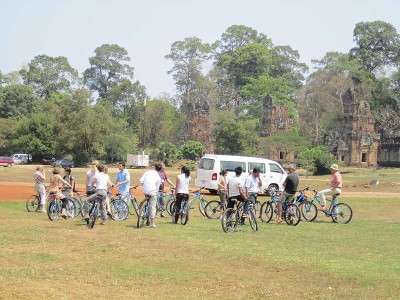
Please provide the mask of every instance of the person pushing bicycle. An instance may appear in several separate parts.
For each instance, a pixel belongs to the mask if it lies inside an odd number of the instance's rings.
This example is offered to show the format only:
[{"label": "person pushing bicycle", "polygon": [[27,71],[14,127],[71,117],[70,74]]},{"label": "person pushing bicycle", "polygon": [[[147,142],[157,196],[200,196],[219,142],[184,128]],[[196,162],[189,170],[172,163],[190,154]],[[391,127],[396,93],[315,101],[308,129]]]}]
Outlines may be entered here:
[{"label": "person pushing bicycle", "polygon": [[299,183],[299,177],[297,173],[294,171],[296,171],[296,167],[293,163],[288,166],[288,175],[283,183],[284,190],[281,194],[281,195],[278,199],[278,213],[276,219],[276,224],[278,224],[282,222],[282,204],[286,199],[288,203],[293,200],[294,197],[297,191]]}]

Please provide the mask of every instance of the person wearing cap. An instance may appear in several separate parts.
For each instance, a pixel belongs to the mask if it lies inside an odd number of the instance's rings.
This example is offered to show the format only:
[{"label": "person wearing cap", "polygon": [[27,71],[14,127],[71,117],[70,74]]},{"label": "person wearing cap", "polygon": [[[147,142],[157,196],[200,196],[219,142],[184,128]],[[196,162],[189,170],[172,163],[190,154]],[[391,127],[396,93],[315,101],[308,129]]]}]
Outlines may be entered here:
[{"label": "person wearing cap", "polygon": [[288,166],[288,175],[283,183],[284,191],[283,191],[278,199],[278,213],[275,221],[277,225],[283,221],[282,217],[283,203],[286,199],[289,203],[290,202],[292,201],[295,195],[298,188],[299,182],[299,177],[297,173],[294,171],[296,171],[296,167],[293,163]]},{"label": "person wearing cap", "polygon": [[326,211],[326,195],[337,195],[341,194],[342,186],[343,185],[342,178],[341,174],[339,173],[339,169],[337,164],[332,164],[330,168],[332,176],[331,178],[330,187],[329,189],[326,189],[319,192],[321,203],[320,201],[322,211]]}]

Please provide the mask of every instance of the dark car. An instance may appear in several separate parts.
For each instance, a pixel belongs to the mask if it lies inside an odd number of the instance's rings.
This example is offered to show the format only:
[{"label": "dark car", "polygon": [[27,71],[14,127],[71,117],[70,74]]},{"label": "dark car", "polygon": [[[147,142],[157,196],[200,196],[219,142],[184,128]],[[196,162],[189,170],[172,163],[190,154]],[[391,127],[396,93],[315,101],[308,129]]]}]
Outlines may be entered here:
[{"label": "dark car", "polygon": [[53,157],[46,157],[42,159],[42,164],[45,165],[53,165],[51,164],[57,160]]},{"label": "dark car", "polygon": [[69,167],[73,168],[75,165],[73,161],[68,160],[64,159],[62,159],[54,161],[51,165],[55,167],[57,166],[58,167]]},{"label": "dark car", "polygon": [[13,158],[10,157],[0,156],[0,166],[9,167],[13,166],[15,164]]}]

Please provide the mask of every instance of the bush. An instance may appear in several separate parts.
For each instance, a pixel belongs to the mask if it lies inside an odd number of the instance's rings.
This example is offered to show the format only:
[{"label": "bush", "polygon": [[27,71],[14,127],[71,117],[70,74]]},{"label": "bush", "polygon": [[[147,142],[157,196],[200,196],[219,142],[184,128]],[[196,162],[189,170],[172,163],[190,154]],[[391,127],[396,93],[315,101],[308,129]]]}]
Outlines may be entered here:
[{"label": "bush", "polygon": [[306,150],[298,154],[298,161],[300,166],[305,169],[311,174],[315,175],[330,174],[330,166],[334,163],[338,163],[334,157],[329,151],[327,147],[322,146],[318,146],[313,148]]}]

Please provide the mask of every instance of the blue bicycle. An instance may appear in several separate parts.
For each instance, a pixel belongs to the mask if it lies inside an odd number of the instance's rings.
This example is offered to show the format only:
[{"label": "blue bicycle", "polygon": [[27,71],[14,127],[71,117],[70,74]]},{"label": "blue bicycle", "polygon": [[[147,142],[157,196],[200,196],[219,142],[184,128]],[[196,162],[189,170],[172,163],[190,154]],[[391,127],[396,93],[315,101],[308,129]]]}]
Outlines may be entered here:
[{"label": "blue bicycle", "polygon": [[[184,217],[188,219],[186,221],[185,219],[185,224],[182,223],[182,219],[181,218],[181,222],[184,226],[187,222],[189,217],[189,211],[192,207],[195,201],[199,199],[199,210],[202,215],[206,217],[205,209],[206,205],[207,207],[208,201],[204,199],[203,195],[201,194],[201,190],[205,188],[203,187],[194,192],[194,193],[189,195],[194,196],[192,200],[186,199],[187,203],[185,202],[186,207],[187,205],[187,213]],[[175,204],[175,200],[174,200],[170,203],[169,207],[171,214],[173,222],[174,222],[175,208],[176,210]]]},{"label": "blue bicycle", "polygon": [[120,198],[114,198],[110,192],[109,193],[108,191],[107,196],[110,200],[110,208],[111,214],[110,218],[117,221],[122,221],[128,218],[129,211],[129,207],[128,205],[124,200],[119,197]]},{"label": "blue bicycle", "polygon": [[142,228],[146,222],[147,227],[150,223],[150,209],[149,200],[150,198],[147,194],[145,197],[145,200],[141,202],[139,206],[139,210],[137,224],[137,228]]},{"label": "blue bicycle", "polygon": [[[48,205],[47,212],[48,216],[51,221],[56,221],[58,220],[60,215],[61,215],[62,205],[62,200],[61,200],[56,197],[57,193],[55,192],[50,192],[50,196],[51,198]],[[69,198],[65,201],[67,201],[66,210],[66,216],[68,216],[63,218],[65,219],[71,219],[75,217],[75,205],[73,201]]]}]

